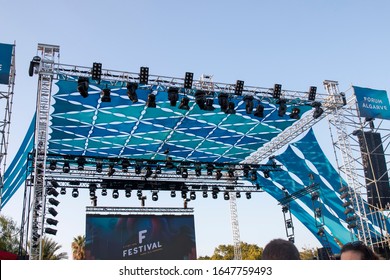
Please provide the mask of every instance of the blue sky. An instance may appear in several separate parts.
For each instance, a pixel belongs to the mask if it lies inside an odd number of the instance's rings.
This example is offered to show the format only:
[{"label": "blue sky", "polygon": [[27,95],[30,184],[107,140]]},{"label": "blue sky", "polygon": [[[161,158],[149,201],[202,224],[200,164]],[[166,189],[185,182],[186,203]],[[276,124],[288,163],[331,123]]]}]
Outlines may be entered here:
[{"label": "blue sky", "polygon": [[[245,81],[245,85],[271,87],[276,83],[282,84],[284,89],[306,91],[312,85],[317,86],[320,92],[324,92],[322,84],[325,79],[337,80],[341,91],[346,91],[353,85],[389,90],[390,64],[389,1],[335,0],[292,0],[188,1],[169,0],[121,1],[45,1],[0,0],[2,15],[0,23],[0,43],[16,43],[16,82],[11,127],[8,162],[12,160],[23,138],[35,109],[37,86],[37,77],[28,77],[29,62],[36,53],[38,43],[60,45],[61,63],[84,66],[91,66],[93,62],[101,62],[105,69],[137,72],[140,66],[149,66],[150,74],[181,77],[187,72],[193,72],[197,79],[203,74],[212,74],[215,82],[234,83],[239,79]],[[251,200],[242,199],[238,201],[238,210],[241,238],[244,242],[255,243],[262,247],[272,238],[286,236],[281,208],[267,193],[253,195]],[[232,244],[229,203],[221,198],[217,200],[207,200],[197,199],[189,204],[195,208],[195,223],[197,234],[198,255],[211,255],[218,244]],[[76,201],[68,195],[58,207],[58,233],[54,238],[70,254],[70,244],[74,236],[84,234],[85,220],[85,206],[89,206],[88,194],[84,193]],[[298,247],[318,247],[318,241],[295,219],[295,239]],[[20,190],[1,212],[18,220],[21,216],[22,193]],[[326,153],[331,157],[333,152],[330,148],[327,124],[323,122],[314,127],[316,134]],[[182,206],[181,198],[171,199],[167,193],[157,202],[147,201],[147,206]],[[102,201],[100,205],[140,206],[138,200],[132,198],[128,200]]]}]

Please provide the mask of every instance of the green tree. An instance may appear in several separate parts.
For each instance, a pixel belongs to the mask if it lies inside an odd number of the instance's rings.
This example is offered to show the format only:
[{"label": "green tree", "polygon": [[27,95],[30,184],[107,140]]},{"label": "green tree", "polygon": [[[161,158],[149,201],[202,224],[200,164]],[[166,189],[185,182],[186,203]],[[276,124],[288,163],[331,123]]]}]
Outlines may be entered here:
[{"label": "green tree", "polygon": [[42,240],[42,259],[45,260],[57,260],[68,259],[68,256],[66,252],[57,253],[57,251],[61,249],[63,245],[60,245],[56,242],[50,238],[44,236]]},{"label": "green tree", "polygon": [[82,236],[80,235],[76,237],[75,236],[71,245],[72,249],[72,255],[74,260],[84,260],[85,258],[85,236]]},{"label": "green tree", "polygon": [[0,215],[0,225],[1,229],[0,236],[0,250],[6,251],[11,253],[18,254],[19,244],[19,236],[20,230],[17,226],[16,222],[11,218],[7,217],[3,215]]},{"label": "green tree", "polygon": [[[234,246],[232,245],[219,245],[214,251],[213,255],[211,257],[207,256],[202,256],[197,259],[201,260],[233,260],[234,258]],[[250,244],[243,242],[242,241],[240,245],[241,249],[242,260],[260,260],[262,255],[263,248],[258,247],[256,244]]]},{"label": "green tree", "polygon": [[308,248],[304,247],[303,249],[304,250],[300,252],[300,256],[302,260],[312,260],[317,258],[317,254],[315,249],[313,248]]}]

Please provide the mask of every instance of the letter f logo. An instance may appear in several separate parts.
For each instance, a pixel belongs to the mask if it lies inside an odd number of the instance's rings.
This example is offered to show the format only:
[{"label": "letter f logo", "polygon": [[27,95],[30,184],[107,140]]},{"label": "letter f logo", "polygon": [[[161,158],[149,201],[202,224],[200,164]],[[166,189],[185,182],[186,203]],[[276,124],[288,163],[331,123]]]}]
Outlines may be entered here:
[{"label": "letter f logo", "polygon": [[143,231],[139,231],[139,244],[142,244],[143,239],[147,238],[145,236],[145,235],[147,232],[147,230],[141,230]]}]

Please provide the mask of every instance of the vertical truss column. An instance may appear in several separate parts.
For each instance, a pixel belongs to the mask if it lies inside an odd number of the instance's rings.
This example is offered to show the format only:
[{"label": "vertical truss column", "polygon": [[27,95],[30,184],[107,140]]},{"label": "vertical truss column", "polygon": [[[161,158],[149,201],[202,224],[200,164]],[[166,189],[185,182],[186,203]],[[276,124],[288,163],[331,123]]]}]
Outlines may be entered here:
[{"label": "vertical truss column", "polygon": [[[344,117],[345,110],[337,108],[328,118],[330,129],[333,127],[336,131],[337,137],[335,140],[332,132],[331,135],[334,149],[338,148],[342,157],[343,165],[338,167],[339,171],[345,175],[347,182],[350,187],[353,206],[355,212],[359,217],[357,221],[357,232],[358,238],[369,246],[372,246],[372,242],[363,200],[361,191],[364,187],[359,181],[357,172],[356,171],[354,154],[352,150],[346,123]],[[334,81],[324,81],[325,89],[330,93],[338,93],[338,82]],[[355,100],[351,101],[355,104]],[[337,158],[337,154],[335,150],[335,154]]]},{"label": "vertical truss column", "polygon": [[30,241],[30,259],[36,260],[42,258],[42,239],[44,232],[45,208],[46,204],[45,179],[45,173],[47,146],[47,139],[51,93],[53,76],[55,59],[59,56],[59,46],[38,44],[38,52],[41,56],[40,64],[35,66],[39,74],[37,98],[36,116],[34,161],[33,170],[33,189],[32,193],[33,197],[32,204],[33,204],[32,213],[32,217]]},{"label": "vertical truss column", "polygon": [[233,235],[234,251],[234,259],[236,260],[240,260],[242,259],[241,248],[240,233],[239,228],[239,224],[237,211],[237,207],[235,193],[231,192],[229,193],[230,197],[230,203],[231,219]]},{"label": "vertical truss column", "polygon": [[[0,100],[1,104],[4,109],[4,116],[3,120],[0,120],[0,165],[1,163],[0,170],[0,206],[2,202],[3,177],[6,167],[6,158],[8,150],[9,136],[12,109],[14,88],[15,82],[15,46],[12,47],[11,65],[10,70],[9,79],[6,91],[0,91]],[[1,212],[1,205],[0,210]]]}]

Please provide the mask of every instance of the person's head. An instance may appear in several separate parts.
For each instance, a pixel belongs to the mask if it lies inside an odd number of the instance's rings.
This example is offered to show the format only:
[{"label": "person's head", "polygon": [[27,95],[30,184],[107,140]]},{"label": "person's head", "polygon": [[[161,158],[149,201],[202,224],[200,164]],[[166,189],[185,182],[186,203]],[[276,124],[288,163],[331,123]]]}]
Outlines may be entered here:
[{"label": "person's head", "polygon": [[371,248],[370,248],[362,242],[360,241],[354,241],[356,242],[352,242],[344,244],[341,250],[340,256],[340,260],[378,260],[379,258]]},{"label": "person's head", "polygon": [[283,239],[273,239],[266,245],[263,251],[262,255],[262,259],[265,260],[300,260],[300,255],[298,250],[295,245],[291,242]]}]

